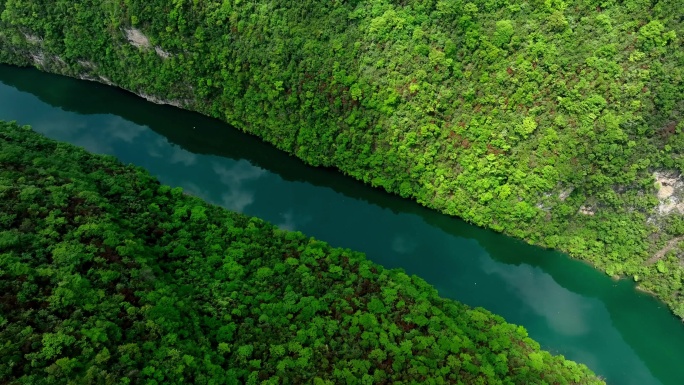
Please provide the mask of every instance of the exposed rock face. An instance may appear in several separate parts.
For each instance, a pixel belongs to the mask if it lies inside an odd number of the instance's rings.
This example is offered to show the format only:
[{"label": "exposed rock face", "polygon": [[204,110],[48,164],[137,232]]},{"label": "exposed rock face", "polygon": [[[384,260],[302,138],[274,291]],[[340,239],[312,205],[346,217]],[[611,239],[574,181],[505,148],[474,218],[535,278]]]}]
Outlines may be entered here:
[{"label": "exposed rock face", "polygon": [[658,210],[659,214],[664,215],[670,214],[671,212],[675,211],[681,214],[684,213],[684,203],[681,197],[684,184],[680,175],[675,173],[659,172],[655,172],[653,175],[656,180],[658,187],[657,196],[659,200]]},{"label": "exposed rock face", "polygon": [[24,37],[26,40],[28,42],[32,44],[39,44],[43,42],[43,40],[42,38],[38,36],[25,33],[24,32]]},{"label": "exposed rock face", "polygon": [[559,193],[558,197],[560,201],[565,201],[570,195],[574,190],[574,187],[570,187],[563,190]]},{"label": "exposed rock face", "polygon": [[98,76],[101,82],[108,85],[114,85],[114,84],[109,78],[99,75],[101,76]]},{"label": "exposed rock face", "polygon": [[34,65],[42,67],[45,65],[45,56],[42,52],[38,52],[36,53],[31,53],[31,57],[34,63]]},{"label": "exposed rock face", "polygon": [[96,69],[97,67],[92,61],[84,60],[78,60],[78,64],[85,68],[92,69]]},{"label": "exposed rock face", "polygon": [[171,55],[172,54],[162,49],[161,47],[157,46],[155,48],[155,53],[156,51],[157,55],[164,59],[166,59],[170,57]]},{"label": "exposed rock face", "polygon": [[[124,30],[127,39],[130,44],[136,47],[146,49],[151,49],[152,45],[149,39],[141,30],[134,28],[130,28]],[[159,46],[155,46],[154,50],[159,57],[163,59],[166,59],[172,56],[170,52],[166,51]]]},{"label": "exposed rock face", "polygon": [[126,36],[130,44],[137,47],[142,48],[150,48],[151,44],[148,37],[139,30],[134,28],[125,29]]},{"label": "exposed rock face", "polygon": [[144,93],[137,93],[137,95],[145,99],[150,102],[157,104],[162,104],[174,106],[179,108],[184,106],[184,104],[188,104],[189,103],[186,99],[186,101],[176,100],[169,100],[161,99],[155,96],[146,94]]}]

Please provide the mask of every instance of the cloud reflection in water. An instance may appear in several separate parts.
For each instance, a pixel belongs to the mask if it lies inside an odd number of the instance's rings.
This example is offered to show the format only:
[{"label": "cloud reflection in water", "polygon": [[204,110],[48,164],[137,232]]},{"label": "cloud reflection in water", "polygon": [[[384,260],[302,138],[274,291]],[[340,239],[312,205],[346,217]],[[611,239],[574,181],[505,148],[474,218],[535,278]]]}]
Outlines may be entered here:
[{"label": "cloud reflection in water", "polygon": [[495,262],[490,258],[482,259],[483,270],[488,274],[495,274],[508,283],[509,289],[517,292],[518,296],[524,298],[524,302],[528,304],[533,311],[546,319],[548,326],[556,332],[568,336],[579,336],[587,334],[590,329],[587,319],[594,307],[587,303],[586,299],[564,288],[556,283],[551,276],[540,269],[525,264],[513,267],[509,265],[504,266]]},{"label": "cloud reflection in water", "polygon": [[245,182],[252,181],[257,179],[266,174],[265,170],[255,166],[244,160],[240,160],[228,167],[218,162],[213,162],[212,166],[214,171],[218,176],[219,181],[226,186],[228,190],[221,194],[221,205],[231,210],[243,213],[245,208],[254,202],[254,191],[249,189],[245,186]]}]

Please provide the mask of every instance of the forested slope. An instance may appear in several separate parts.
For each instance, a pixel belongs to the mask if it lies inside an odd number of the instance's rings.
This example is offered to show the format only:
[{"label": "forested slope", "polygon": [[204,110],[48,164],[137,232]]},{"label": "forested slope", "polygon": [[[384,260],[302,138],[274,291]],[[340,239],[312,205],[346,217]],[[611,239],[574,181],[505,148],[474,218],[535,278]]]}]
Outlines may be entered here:
[{"label": "forested slope", "polygon": [[537,244],[560,249],[592,263],[612,275],[626,275],[667,302],[679,316],[684,317],[681,252],[676,238],[684,234],[684,181],[678,176],[684,167],[683,79],[684,59],[681,1],[601,0],[558,1],[452,0],[248,1],[189,1],[179,0],[71,1],[5,0],[0,2],[0,61],[113,84],[153,99],[172,103],[218,117],[260,137],[314,165],[333,166],[354,177],[447,213]]},{"label": "forested slope", "polygon": [[341,383],[602,384],[586,367],[539,350],[523,328],[508,324],[493,314],[438,297],[434,289],[419,278],[372,264],[361,253],[333,248],[324,243],[209,204],[160,184],[141,168],[122,165],[111,157],[92,155],[71,145],[54,142],[15,124],[0,122],[0,382],[37,385],[74,383],[121,384]]}]

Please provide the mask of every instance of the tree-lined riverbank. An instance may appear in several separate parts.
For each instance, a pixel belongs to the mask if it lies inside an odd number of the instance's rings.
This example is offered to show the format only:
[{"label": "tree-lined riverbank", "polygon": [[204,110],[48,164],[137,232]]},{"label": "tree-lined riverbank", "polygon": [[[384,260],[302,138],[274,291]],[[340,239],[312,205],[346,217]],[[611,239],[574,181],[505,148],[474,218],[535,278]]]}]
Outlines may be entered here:
[{"label": "tree-lined riverbank", "polygon": [[321,2],[204,2],[127,1],[123,3],[77,1],[50,3],[8,0],[1,3],[0,62],[35,66],[48,71],[113,84],[160,102],[172,103],[223,119],[313,164],[337,167],[348,175],[468,221],[548,247],[557,248],[589,262],[610,275],[629,277],[665,301],[678,316],[683,317],[681,249],[676,248],[652,265],[647,261],[672,239],[683,234],[684,184],[679,177],[684,149],[681,128],[683,58],[678,1],[606,3],[557,1],[508,3],[500,1],[407,1],[397,5],[381,1]]},{"label": "tree-lined riverbank", "polygon": [[522,328],[504,323],[500,317],[438,297],[435,290],[420,279],[370,263],[360,253],[331,247],[298,233],[280,230],[258,219],[232,213],[160,184],[140,168],[124,166],[110,157],[92,155],[71,145],[54,142],[17,125],[0,123],[1,271],[2,300],[0,374],[3,378],[29,384],[87,381],[98,383],[264,383],[356,380],[395,383],[399,381],[521,384],[534,383],[601,383],[585,367],[541,351]]}]

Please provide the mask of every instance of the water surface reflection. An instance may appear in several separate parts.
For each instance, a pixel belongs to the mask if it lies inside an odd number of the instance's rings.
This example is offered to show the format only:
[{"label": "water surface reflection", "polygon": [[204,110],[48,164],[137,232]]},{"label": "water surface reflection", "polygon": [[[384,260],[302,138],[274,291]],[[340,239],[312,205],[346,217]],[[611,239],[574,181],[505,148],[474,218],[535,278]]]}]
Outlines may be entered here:
[{"label": "water surface reflection", "polygon": [[124,161],[147,168],[164,183],[182,187],[188,192],[230,209],[261,217],[287,229],[301,231],[335,245],[365,251],[371,259],[388,267],[398,267],[422,277],[435,286],[443,296],[454,298],[473,306],[482,306],[505,317],[508,321],[524,325],[532,336],[545,348],[586,364],[615,384],[681,384],[684,372],[684,328],[660,304],[643,294],[635,291],[629,281],[616,282],[585,265],[558,253],[533,247],[507,237],[466,224],[344,177],[331,170],[306,167],[300,161],[212,119],[164,106],[153,105],[122,91],[103,86],[11,67],[0,67],[0,118],[30,125],[50,137],[80,145],[94,152],[112,154]]}]

